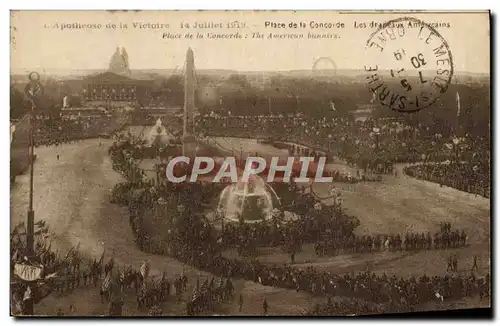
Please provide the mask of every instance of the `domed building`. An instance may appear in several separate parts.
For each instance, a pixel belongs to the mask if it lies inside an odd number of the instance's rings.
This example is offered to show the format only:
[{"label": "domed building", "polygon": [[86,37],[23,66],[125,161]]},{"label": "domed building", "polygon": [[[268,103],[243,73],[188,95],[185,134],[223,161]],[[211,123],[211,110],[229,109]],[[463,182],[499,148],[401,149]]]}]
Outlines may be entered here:
[{"label": "domed building", "polygon": [[274,189],[259,176],[252,175],[248,182],[239,182],[228,186],[223,190],[219,198],[217,212],[229,221],[238,222],[243,219],[245,223],[255,223],[272,218],[272,209],[281,207],[280,201]]}]

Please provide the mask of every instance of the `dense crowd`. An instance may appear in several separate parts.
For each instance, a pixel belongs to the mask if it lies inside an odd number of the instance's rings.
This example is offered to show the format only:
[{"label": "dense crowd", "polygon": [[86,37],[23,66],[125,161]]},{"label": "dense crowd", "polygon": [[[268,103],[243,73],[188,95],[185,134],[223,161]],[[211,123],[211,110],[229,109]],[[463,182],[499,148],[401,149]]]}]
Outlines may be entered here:
[{"label": "dense crowd", "polygon": [[[136,198],[135,209],[131,209],[133,226],[140,248],[144,251],[171,255],[183,262],[221,277],[237,277],[270,286],[281,287],[310,292],[314,295],[352,297],[380,304],[385,303],[387,308],[379,308],[381,312],[410,311],[417,305],[432,301],[454,300],[467,296],[489,297],[490,293],[490,275],[480,279],[474,275],[462,276],[455,274],[447,274],[443,276],[429,276],[402,278],[365,272],[353,275],[349,274],[342,275],[316,270],[311,267],[305,269],[295,268],[290,265],[265,265],[254,259],[227,258],[222,252],[221,241],[215,236],[214,227],[196,212],[202,205],[192,198],[199,198],[203,196],[192,193],[186,195],[191,205],[178,212],[180,218],[175,217],[169,232],[172,236],[167,241],[149,236],[147,231],[141,227],[141,210],[137,208],[148,204],[143,201],[148,197]],[[457,230],[451,230],[451,226],[445,225],[432,239],[433,246],[439,248],[465,245],[466,234]],[[396,245],[400,248],[414,249],[429,248],[428,237],[421,238],[421,234],[409,234]],[[258,226],[230,226],[234,231],[234,242],[241,240],[236,234],[251,234],[245,239],[260,239],[257,235]],[[190,186],[190,192],[201,192],[204,186],[205,185]],[[308,212],[313,213],[315,202]],[[176,202],[184,202],[180,196]]]},{"label": "dense crowd", "polygon": [[[50,294],[54,293],[59,296],[63,296],[78,288],[91,288],[100,293],[101,303],[109,305],[108,315],[121,315],[121,307],[123,303],[123,295],[129,293],[136,296],[138,310],[148,314],[154,314],[156,310],[160,309],[162,303],[170,299],[178,301],[180,296],[187,290],[188,280],[184,273],[169,278],[164,271],[161,275],[150,275],[150,267],[147,261],[137,268],[129,265],[120,266],[115,263],[112,255],[106,263],[104,251],[99,259],[90,257],[79,250],[79,245],[72,248],[63,257],[59,252],[52,249],[49,230],[44,221],[38,221],[34,255],[37,261],[27,261],[23,254],[26,250],[25,236],[26,232],[24,223],[17,225],[11,233],[11,268],[17,263],[42,264],[44,268],[43,277],[37,281],[37,285],[32,284],[28,285],[20,280],[14,271],[11,271],[12,286],[12,310],[14,314],[23,314],[24,306],[30,301],[37,303]],[[228,300],[233,294],[233,286],[229,279],[212,279],[209,283],[207,279],[200,287],[199,280],[194,288],[194,293],[214,293],[213,302]],[[65,314],[61,309],[58,314]],[[194,309],[200,308],[195,305]]]},{"label": "dense crowd", "polygon": [[[451,275],[402,278],[368,272],[340,275],[311,268],[302,269],[286,265],[265,265],[254,259],[228,258],[223,255],[223,249],[228,246],[237,246],[243,250],[258,246],[282,246],[293,257],[303,242],[316,242],[316,253],[321,254],[333,254],[379,250],[386,248],[392,250],[412,250],[453,248],[466,245],[467,237],[464,231],[453,230],[447,225],[434,235],[419,233],[388,235],[355,237],[352,233],[357,224],[340,210],[317,207],[320,202],[312,191],[300,199],[300,191],[295,192],[299,199],[293,204],[300,217],[298,221],[286,222],[274,220],[253,225],[226,224],[220,234],[199,212],[214,189],[202,184],[175,187],[146,180],[144,172],[138,167],[141,145],[122,141],[120,146],[115,144],[109,149],[114,168],[128,180],[117,186],[113,192],[116,202],[129,205],[131,226],[136,236],[138,246],[144,251],[171,255],[183,262],[216,275],[219,278],[196,287],[185,309],[189,315],[213,309],[213,304],[233,297],[231,278],[242,278],[265,285],[293,289],[327,297],[336,296],[357,298],[357,312],[375,313],[411,310],[417,305],[433,301],[453,300],[472,296],[489,297],[491,285],[490,274],[480,278],[473,273],[467,276],[458,275],[453,268]],[[314,120],[304,116],[295,115],[283,117],[205,117],[197,122],[198,126],[212,135],[230,134],[245,137],[265,137],[314,147],[343,158],[363,169],[386,169],[396,162],[404,162],[453,160],[453,163],[415,165],[404,170],[407,174],[448,185],[449,180],[455,180],[451,186],[486,196],[485,188],[479,189],[477,185],[489,179],[489,170],[484,169],[485,158],[489,160],[489,149],[479,154],[475,153],[484,148],[484,141],[465,137],[457,142],[468,146],[450,145],[443,136],[427,134],[428,129],[405,126],[398,122],[390,122],[380,125],[373,121],[357,122],[342,118]],[[164,273],[159,277],[149,277],[147,264],[137,270],[129,266],[114,268],[113,259],[104,265],[104,255],[98,260],[82,256],[75,248],[62,259],[43,240],[37,243],[37,256],[49,272],[57,273],[58,277],[48,279],[36,293],[26,295],[28,288],[16,285],[13,289],[14,302],[22,312],[24,300],[39,300],[52,291],[63,292],[82,286],[98,287],[102,299],[110,303],[110,315],[120,315],[122,302],[118,294],[128,289],[135,289],[138,307],[153,315],[161,314],[160,303],[173,294],[185,292],[187,280],[183,275],[169,280]],[[180,218],[175,219],[168,241],[159,240],[149,235],[141,221],[144,211],[164,195],[171,202],[188,202],[193,204],[178,212]],[[51,121],[39,120],[44,126],[36,128],[38,145],[49,145],[71,140],[75,137],[90,137],[106,128],[93,121],[80,120],[59,126]],[[23,244],[18,235],[13,234],[11,243],[13,262],[22,261]],[[333,310],[328,303],[326,307],[317,307],[316,313]],[[376,309],[369,305],[358,306],[360,301],[379,304]],[[130,194],[135,190],[144,190],[132,200]],[[124,122],[111,130],[120,129]],[[435,150],[442,147],[451,151]]]},{"label": "dense crowd", "polygon": [[35,146],[49,146],[72,142],[80,140],[101,137],[106,138],[123,129],[126,125],[130,123],[130,116],[126,114],[110,114],[98,117],[84,116],[80,116],[76,118],[57,117],[42,115],[35,115],[33,127]]},{"label": "dense crowd", "polygon": [[327,297],[327,298],[325,303],[316,303],[313,308],[304,313],[303,315],[308,316],[354,316],[353,311],[360,315],[367,315],[380,313],[380,308],[377,306],[368,302],[364,302],[358,299],[336,300],[335,302],[331,297]]},{"label": "dense crowd", "polygon": [[[434,161],[443,161],[457,154],[453,151],[445,151],[453,141],[449,136],[445,136],[428,127],[421,125],[409,125],[400,121],[378,120],[368,119],[364,121],[356,121],[348,117],[319,118],[300,114],[293,115],[259,116],[222,116],[208,115],[200,117],[197,122],[197,130],[203,130],[204,134],[221,136],[230,135],[236,137],[268,138],[302,144],[309,147],[326,151],[354,163],[365,155],[376,156],[396,162],[407,162],[422,161],[422,154]],[[462,159],[466,159],[476,151],[483,149],[489,150],[489,142],[482,138],[472,138],[467,135],[459,139],[461,144],[459,154]]]},{"label": "dense crowd", "polygon": [[448,162],[436,169],[434,164],[424,164],[424,167],[415,167],[416,173],[411,168],[407,170],[410,174],[446,185],[458,187],[462,190],[479,194],[483,196],[489,192],[488,186],[491,179],[489,163],[491,158],[489,139],[482,137],[474,137],[467,134],[460,137],[452,135],[442,135],[437,127],[430,128],[420,124],[409,125],[400,121],[376,120],[356,121],[348,117],[319,118],[311,117],[300,114],[290,115],[262,116],[220,116],[212,114],[200,117],[197,122],[197,130],[203,130],[205,135],[262,138],[298,144],[326,152],[333,156],[339,157],[365,171],[369,170],[387,173],[393,163]]},{"label": "dense crowd", "polygon": [[68,143],[80,140],[100,137],[107,138],[123,128],[127,125],[129,118],[125,116],[103,116],[98,118],[92,117],[80,117],[76,119],[56,119],[40,117],[40,119],[37,119],[34,128],[35,132],[34,137],[36,146],[44,146],[58,145],[64,143]]},{"label": "dense crowd", "polygon": [[410,176],[440,184],[442,186],[447,186],[455,188],[459,190],[489,198],[491,193],[491,181],[490,168],[489,164],[485,164],[468,162],[453,162],[447,161],[440,164],[431,163],[414,165],[405,168],[405,173]]},{"label": "dense crowd", "polygon": [[[489,274],[484,278],[479,278],[473,275],[464,277],[456,274],[450,275],[429,277],[425,275],[419,278],[403,278],[366,272],[362,272],[354,275],[348,274],[342,275],[316,270],[310,266],[304,270],[287,265],[278,266],[274,265],[265,265],[256,260],[229,259],[216,253],[211,245],[198,243],[196,252],[189,246],[174,252],[174,256],[181,261],[191,264],[195,267],[223,277],[237,277],[269,286],[288,288],[300,291],[306,291],[319,296],[331,296],[352,297],[376,303],[388,303],[392,310],[388,310],[384,312],[411,311],[414,306],[433,301],[454,300],[469,296],[489,297],[491,281]],[[142,249],[148,251],[147,245]]]},{"label": "dense crowd", "polygon": [[317,255],[335,255],[344,253],[352,253],[371,252],[384,250],[399,251],[403,250],[407,251],[424,250],[443,249],[463,247],[467,245],[467,236],[464,230],[453,230],[442,227],[439,232],[435,232],[432,236],[431,232],[423,233],[413,232],[407,233],[404,237],[400,234],[380,235],[370,236],[370,235],[343,237],[333,234],[315,243],[315,251]]}]

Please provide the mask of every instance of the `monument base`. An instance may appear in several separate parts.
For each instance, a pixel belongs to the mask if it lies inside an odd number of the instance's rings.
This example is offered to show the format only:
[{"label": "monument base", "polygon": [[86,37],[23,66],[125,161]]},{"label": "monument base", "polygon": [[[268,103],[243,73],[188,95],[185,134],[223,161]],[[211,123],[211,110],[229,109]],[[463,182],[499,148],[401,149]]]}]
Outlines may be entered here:
[{"label": "monument base", "polygon": [[192,157],[196,156],[197,148],[197,143],[196,138],[192,135],[187,135],[183,137],[183,155],[185,156]]}]

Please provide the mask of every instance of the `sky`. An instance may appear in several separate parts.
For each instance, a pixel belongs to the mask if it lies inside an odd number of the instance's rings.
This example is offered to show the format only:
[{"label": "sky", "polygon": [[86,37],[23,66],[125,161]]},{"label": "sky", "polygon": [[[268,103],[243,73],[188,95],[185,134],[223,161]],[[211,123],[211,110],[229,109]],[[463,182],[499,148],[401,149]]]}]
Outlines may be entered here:
[{"label": "sky", "polygon": [[[11,16],[11,71],[27,70],[78,69],[107,69],[111,56],[117,47],[126,47],[131,69],[182,69],[188,47],[194,49],[196,69],[226,69],[252,71],[265,71],[311,69],[319,58],[330,58],[338,69],[364,69],[366,63],[374,60],[365,44],[377,27],[370,27],[371,22],[383,23],[399,17],[415,17],[427,23],[445,23],[451,26],[435,28],[447,42],[452,53],[455,70],[477,73],[489,73],[490,52],[489,17],[487,12],[451,13],[372,13],[315,11],[289,12],[251,11],[243,12],[171,11],[111,12],[101,11],[12,11]],[[102,24],[102,29],[61,29],[62,25],[75,23],[86,24]],[[207,33],[236,34],[237,31],[244,39],[207,39]],[[265,39],[270,34],[303,34],[306,39]],[[169,28],[157,29],[133,27],[133,23],[149,23],[168,24]],[[179,34],[193,33],[194,39],[163,39],[163,33]],[[311,22],[343,24],[344,28],[311,28]],[[337,39],[307,39],[308,33],[338,35]],[[195,24],[222,24],[223,28],[193,28]],[[230,21],[245,24],[245,28],[235,29],[225,28]],[[306,28],[288,28],[289,23],[298,23],[305,23]],[[266,22],[280,24],[285,24],[286,28],[265,26]],[[264,34],[264,39],[251,38],[254,32]],[[203,33],[205,39],[195,39],[196,33]],[[181,28],[181,24],[191,24],[189,29]],[[106,28],[106,24],[115,24],[117,28]],[[120,28],[120,24],[127,24],[128,29]]]}]

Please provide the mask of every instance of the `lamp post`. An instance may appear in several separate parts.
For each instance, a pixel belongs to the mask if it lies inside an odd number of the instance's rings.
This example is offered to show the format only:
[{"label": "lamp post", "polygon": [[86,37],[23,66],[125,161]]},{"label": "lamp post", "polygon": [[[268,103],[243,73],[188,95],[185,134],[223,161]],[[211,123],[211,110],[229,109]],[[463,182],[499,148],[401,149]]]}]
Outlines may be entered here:
[{"label": "lamp post", "polygon": [[40,75],[36,72],[31,72],[29,75],[30,82],[25,86],[25,93],[31,102],[31,110],[29,116],[29,157],[30,175],[29,198],[29,204],[27,216],[27,242],[26,255],[31,258],[34,254],[34,217],[33,200],[34,178],[34,117],[36,106],[35,100],[39,98],[43,93],[43,87],[40,82]]},{"label": "lamp post", "polygon": [[[34,121],[34,117],[36,106],[35,100],[39,98],[43,93],[43,87],[40,82],[40,75],[36,72],[31,72],[29,75],[30,82],[25,86],[25,93],[31,102],[31,110],[29,114],[29,157],[30,175],[29,198],[29,204],[27,216],[27,226],[26,231],[27,235],[26,242],[26,255],[29,259],[34,257],[34,216],[33,201],[34,179]],[[23,315],[34,315],[34,300],[33,295],[30,291],[30,299],[24,300]],[[35,284],[31,286],[34,288]]]}]

